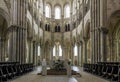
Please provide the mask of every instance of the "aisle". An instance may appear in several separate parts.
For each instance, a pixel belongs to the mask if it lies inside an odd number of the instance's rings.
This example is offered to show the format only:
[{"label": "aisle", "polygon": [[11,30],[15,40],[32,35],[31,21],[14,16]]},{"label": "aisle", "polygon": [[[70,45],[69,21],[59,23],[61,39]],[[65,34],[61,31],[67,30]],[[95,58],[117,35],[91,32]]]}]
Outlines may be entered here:
[{"label": "aisle", "polygon": [[[82,68],[80,68],[80,72],[82,75],[82,77],[78,77],[75,75],[70,78],[69,78],[65,75],[58,76],[54,76],[48,75],[50,76],[45,76],[37,75],[37,73],[41,71],[41,67],[38,67],[36,70],[28,74],[22,76],[11,81],[9,82],[110,82],[103,79],[92,75],[82,71]],[[79,71],[78,67],[73,67],[74,70]]]}]

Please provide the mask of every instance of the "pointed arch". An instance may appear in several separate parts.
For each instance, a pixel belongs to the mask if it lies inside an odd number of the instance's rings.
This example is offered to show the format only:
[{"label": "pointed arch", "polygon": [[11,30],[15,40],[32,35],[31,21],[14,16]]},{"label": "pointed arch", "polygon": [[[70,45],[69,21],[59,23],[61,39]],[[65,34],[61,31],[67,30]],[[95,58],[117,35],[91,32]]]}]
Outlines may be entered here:
[{"label": "pointed arch", "polygon": [[56,5],[55,8],[55,19],[61,19],[61,7],[58,5]]},{"label": "pointed arch", "polygon": [[47,3],[45,7],[45,15],[46,17],[51,18],[51,8],[50,4]]},{"label": "pointed arch", "polygon": [[70,16],[70,5],[68,4],[66,4],[64,8],[64,18],[69,18]]}]

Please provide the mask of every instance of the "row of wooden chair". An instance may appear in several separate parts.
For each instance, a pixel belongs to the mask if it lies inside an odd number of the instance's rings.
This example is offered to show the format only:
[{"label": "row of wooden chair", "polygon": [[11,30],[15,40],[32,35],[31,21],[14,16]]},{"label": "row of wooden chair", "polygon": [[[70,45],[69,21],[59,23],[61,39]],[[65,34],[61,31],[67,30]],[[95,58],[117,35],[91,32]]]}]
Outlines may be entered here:
[{"label": "row of wooden chair", "polygon": [[0,63],[0,82],[9,81],[7,80],[12,79],[16,77],[17,76],[19,76],[29,72],[33,70],[34,67],[33,64],[29,63],[31,64],[26,64],[14,63],[16,62],[12,63],[14,62],[9,63],[11,62],[7,63],[6,62],[4,63]]},{"label": "row of wooden chair", "polygon": [[83,67],[83,70],[90,73],[100,76],[111,81],[120,82],[120,63],[118,62],[99,62],[95,64],[91,64],[85,63]]}]

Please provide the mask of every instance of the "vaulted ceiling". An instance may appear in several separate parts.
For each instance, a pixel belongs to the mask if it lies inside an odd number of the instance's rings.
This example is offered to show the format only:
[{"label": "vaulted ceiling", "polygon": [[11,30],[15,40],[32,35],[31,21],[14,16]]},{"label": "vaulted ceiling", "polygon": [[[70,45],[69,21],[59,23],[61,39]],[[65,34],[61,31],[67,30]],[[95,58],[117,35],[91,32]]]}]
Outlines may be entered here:
[{"label": "vaulted ceiling", "polygon": [[62,5],[69,2],[74,1],[72,0],[44,0],[47,2],[54,4],[58,4]]}]

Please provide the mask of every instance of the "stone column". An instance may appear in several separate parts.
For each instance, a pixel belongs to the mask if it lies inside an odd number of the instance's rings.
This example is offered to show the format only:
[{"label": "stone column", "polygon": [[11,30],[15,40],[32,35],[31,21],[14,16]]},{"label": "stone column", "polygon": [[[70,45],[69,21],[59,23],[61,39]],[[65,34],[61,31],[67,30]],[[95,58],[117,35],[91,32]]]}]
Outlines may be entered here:
[{"label": "stone column", "polygon": [[107,28],[105,27],[101,27],[100,29],[101,41],[101,61],[103,62],[107,61],[107,55],[106,50],[107,52],[106,48],[107,44],[106,46],[107,42],[106,44],[106,36],[108,32]]},{"label": "stone column", "polygon": [[9,48],[9,61],[19,62],[22,63],[26,63],[26,40],[27,39],[26,35],[27,37],[26,32],[26,25],[27,25],[26,21],[26,17],[27,11],[26,13],[27,9],[27,4],[26,0],[12,0],[11,10],[10,14],[11,16],[10,27],[8,28],[9,34],[9,45],[10,43]]},{"label": "stone column", "polygon": [[65,60],[65,48],[66,47],[62,46],[62,59]]},{"label": "stone column", "polygon": [[84,49],[83,47],[84,59],[84,63],[87,63],[87,43],[88,39],[89,38],[85,37],[82,39],[84,40],[83,45]]},{"label": "stone column", "polygon": [[[55,31],[51,28],[51,60],[53,60],[53,54],[54,42],[54,35],[53,31]],[[51,27],[53,27],[54,27],[53,22]],[[52,21],[54,19],[52,16]]]},{"label": "stone column", "polygon": [[38,65],[38,43],[36,43],[36,65]]},{"label": "stone column", "polygon": [[64,52],[64,33],[62,33],[61,42],[62,40],[61,44],[62,52],[62,58],[64,61],[64,56],[63,58]]},{"label": "stone column", "polygon": [[65,53],[65,58],[67,61],[68,57],[68,48],[66,44]]},{"label": "stone column", "polygon": [[33,41],[33,63],[35,66],[35,41]]},{"label": "stone column", "polygon": [[37,59],[38,55],[37,54],[38,48],[37,44],[34,40],[33,45],[33,61],[34,65],[38,66],[37,65],[37,61],[38,57]]},{"label": "stone column", "polygon": [[22,40],[23,38],[22,43],[23,46],[22,47],[22,52],[23,56],[22,54],[23,58],[21,62],[24,63],[26,63],[26,59],[27,57],[26,52],[27,51],[26,48],[27,41],[26,43],[27,39],[26,35],[27,37],[26,30],[25,28],[22,28]]},{"label": "stone column", "polygon": [[31,41],[30,48],[30,63],[33,63],[33,55],[34,57],[33,52],[33,41]]},{"label": "stone column", "polygon": [[39,45],[41,46],[41,50],[40,54],[42,55],[40,55],[41,59],[41,63],[44,58],[43,55],[44,50],[43,52],[44,49],[42,48],[44,48],[43,45]]},{"label": "stone column", "polygon": [[74,64],[74,47],[75,46],[71,45],[71,60],[73,66]]},{"label": "stone column", "polygon": [[[16,36],[17,34],[16,34],[16,31],[17,31],[17,26],[16,27],[14,26],[14,27],[13,26],[9,28],[9,61],[14,61],[15,62],[17,61],[16,55],[17,55],[17,53],[16,53]],[[19,50],[18,51],[19,51]],[[18,54],[19,55],[19,54]],[[19,56],[18,57],[19,57]],[[18,59],[19,59],[19,58]]]},{"label": "stone column", "polygon": [[42,54],[42,58],[45,59],[46,59],[46,56],[45,51],[46,53],[45,48],[46,48],[45,41],[45,28],[44,30],[45,24],[45,19],[46,21],[45,14],[45,6],[46,2],[44,0],[43,2],[43,21],[44,19],[43,23],[43,27],[42,25],[43,31],[43,39],[42,37],[43,41],[43,44],[42,49],[43,47],[42,52],[43,50]]},{"label": "stone column", "polygon": [[99,8],[98,4],[99,6],[99,0],[91,0],[90,3],[91,19],[91,30],[90,28],[91,32],[91,35],[90,33],[91,36],[90,35],[91,38],[91,63],[95,63],[98,62],[99,52],[98,48],[99,46],[99,35],[98,30],[97,30],[100,25],[100,20],[99,22],[100,18],[99,20],[100,16],[99,18],[99,10],[100,12]]},{"label": "stone column", "polygon": [[32,54],[33,56],[32,51],[32,39],[30,37],[28,47],[29,47],[28,50],[29,48],[28,57],[28,63],[32,63]]},{"label": "stone column", "polygon": [[66,59],[70,59],[70,45],[68,48],[68,58]]},{"label": "stone column", "polygon": [[80,46],[81,45],[77,44],[78,49],[77,47],[78,51],[78,53],[77,64],[79,67],[80,63]]},{"label": "stone column", "polygon": [[117,43],[117,62],[119,62],[120,60],[120,50],[119,52],[120,48],[120,44],[118,39],[116,43]]},{"label": "stone column", "polygon": [[101,47],[100,43],[101,45],[100,41],[101,37],[100,36],[100,30],[99,27],[97,31],[98,35],[97,38],[98,36],[98,45],[97,43],[98,47],[98,58],[97,62],[101,62],[101,56],[100,52],[101,50],[100,45]]},{"label": "stone column", "polygon": [[24,63],[25,63],[26,57],[26,53],[25,55],[26,51],[26,33],[25,35],[26,29],[24,28],[19,27],[21,26],[11,25],[13,26],[9,27],[9,42],[10,40],[9,45],[9,61],[17,62]]},{"label": "stone column", "polygon": [[50,49],[50,60],[53,61],[53,46],[51,46]]},{"label": "stone column", "polygon": [[6,39],[4,38],[0,38],[0,61],[4,62],[5,61],[6,51],[6,44],[5,46],[6,42]]},{"label": "stone column", "polygon": [[80,65],[82,68],[83,64],[83,44],[84,43],[80,42],[80,51],[79,49],[80,57]]},{"label": "stone column", "polygon": [[57,45],[55,45],[55,61],[58,57],[58,52],[57,54],[58,49],[57,51]]},{"label": "stone column", "polygon": [[113,62],[114,62],[113,49],[114,43],[112,35],[110,38],[109,36],[109,39],[110,43],[109,41],[110,48],[110,61]]},{"label": "stone column", "polygon": [[78,17],[79,15],[78,20],[78,24],[80,24],[80,18],[81,12],[80,14],[81,10],[80,9],[81,5],[80,7],[81,3],[80,5],[80,0],[78,0],[79,6]]}]

